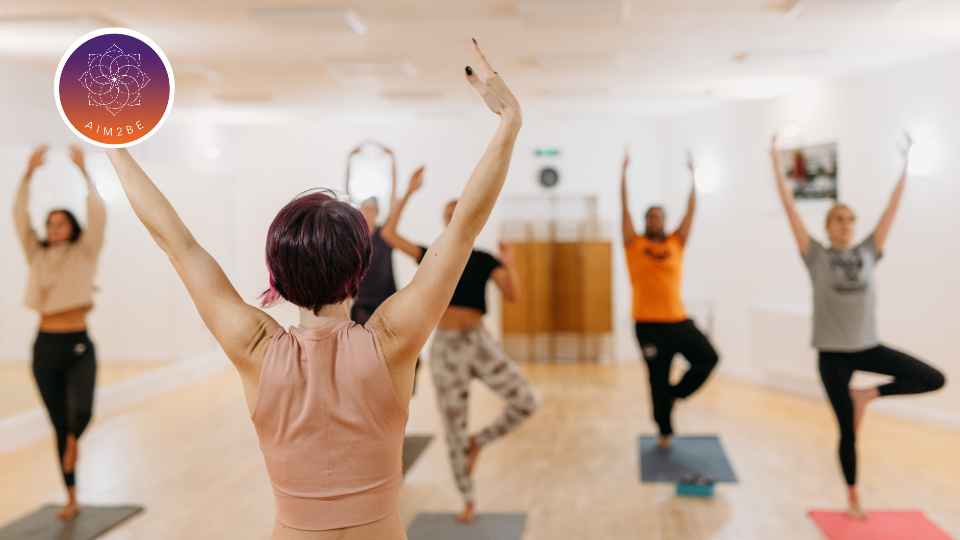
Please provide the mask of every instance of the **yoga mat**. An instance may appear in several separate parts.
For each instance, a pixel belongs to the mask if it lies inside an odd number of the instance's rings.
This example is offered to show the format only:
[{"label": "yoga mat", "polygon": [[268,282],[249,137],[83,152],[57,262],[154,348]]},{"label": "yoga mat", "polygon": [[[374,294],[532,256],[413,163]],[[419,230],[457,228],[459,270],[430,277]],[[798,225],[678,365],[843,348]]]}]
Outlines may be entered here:
[{"label": "yoga mat", "polygon": [[851,518],[844,512],[814,510],[808,514],[829,540],[951,540],[951,537],[926,518],[921,511],[897,511],[867,512],[867,520],[858,520]]},{"label": "yoga mat", "polygon": [[409,435],[404,438],[403,455],[403,473],[405,476],[432,441],[433,435]]},{"label": "yoga mat", "polygon": [[640,436],[638,440],[641,483],[678,483],[690,474],[698,474],[719,483],[737,483],[737,477],[725,453],[719,438],[715,436],[689,436],[673,437],[672,448],[664,450],[657,447],[657,438],[652,436]]},{"label": "yoga mat", "polygon": [[520,540],[524,531],[526,519],[526,514],[518,513],[500,513],[478,514],[473,522],[467,525],[462,524],[456,521],[456,514],[450,513],[420,513],[415,518],[408,530],[408,540]]},{"label": "yoga mat", "polygon": [[60,520],[57,515],[62,506],[46,505],[30,514],[24,516],[0,529],[0,540],[94,540],[144,510],[141,506],[87,506],[81,505],[79,514],[74,520],[66,522]]}]

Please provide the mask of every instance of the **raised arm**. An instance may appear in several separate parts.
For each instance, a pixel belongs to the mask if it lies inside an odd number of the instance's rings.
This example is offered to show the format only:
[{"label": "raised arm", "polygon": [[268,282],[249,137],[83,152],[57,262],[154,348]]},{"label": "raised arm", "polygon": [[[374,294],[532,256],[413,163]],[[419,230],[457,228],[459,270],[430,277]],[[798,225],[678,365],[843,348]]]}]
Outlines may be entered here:
[{"label": "raised arm", "polygon": [[503,265],[494,270],[491,276],[497,286],[500,290],[504,301],[511,303],[516,302],[522,294],[521,283],[516,267],[513,246],[506,242],[500,242],[500,260]]},{"label": "raised arm", "polygon": [[418,261],[422,253],[419,246],[397,232],[398,225],[403,212],[412,195],[421,188],[425,169],[422,165],[411,176],[407,189],[403,197],[392,204],[389,215],[384,225],[381,229],[381,236],[387,244]]},{"label": "raised arm", "polygon": [[796,241],[799,250],[802,256],[806,256],[810,243],[810,236],[796,208],[794,196],[783,175],[777,142],[777,137],[773,136],[771,143],[771,156],[778,194],[783,206]]},{"label": "raised arm", "polygon": [[26,259],[29,263],[40,247],[39,239],[30,221],[29,210],[29,190],[32,177],[36,169],[43,165],[48,147],[42,144],[32,152],[29,158],[27,168],[20,180],[14,201],[13,210],[13,219],[15,231],[24,253]]},{"label": "raised arm", "polygon": [[393,150],[382,144],[380,146],[386,154],[390,157],[391,163],[391,187],[389,199],[390,210],[391,212],[396,201],[397,195],[397,167],[396,156]]},{"label": "raised arm", "polygon": [[85,164],[85,157],[82,148],[74,144],[70,148],[70,159],[78,168],[85,181],[87,192],[86,200],[87,212],[87,225],[81,237],[81,243],[91,254],[95,255],[99,253],[103,244],[106,221],[106,206],[89,174]]},{"label": "raised arm", "polygon": [[689,195],[686,212],[680,225],[674,233],[680,240],[682,244],[686,244],[689,237],[696,209],[697,199],[695,168],[695,164],[692,155],[688,153],[687,167],[690,173],[691,179],[691,190]]},{"label": "raised arm", "polygon": [[262,347],[279,326],[269,315],[243,301],[212,256],[198,244],[173,207],[126,149],[110,149],[108,154],[133,210],[161,249],[167,254],[189,293],[203,321],[231,360],[243,374],[258,375]]},{"label": "raised arm", "polygon": [[428,250],[411,283],[385,301],[371,318],[371,324],[379,337],[387,362],[411,365],[447,307],[466,264],[477,236],[486,223],[505,181],[515,142],[522,123],[522,116],[519,104],[504,82],[488,63],[474,40],[474,48],[479,60],[475,69],[468,66],[466,70],[468,81],[481,96],[492,111],[500,116],[500,123],[486,150],[463,191],[449,225]]},{"label": "raised arm", "polygon": [[625,151],[622,167],[621,176],[621,217],[623,241],[625,246],[630,245],[637,235],[629,208],[629,202],[627,186],[627,173],[630,161],[629,152]]},{"label": "raised arm", "polygon": [[350,192],[351,170],[352,161],[355,155],[361,152],[363,142],[361,144],[353,148],[348,155],[346,162],[344,185],[348,192]]},{"label": "raised arm", "polygon": [[881,217],[879,222],[874,231],[874,241],[878,253],[882,253],[889,235],[890,230],[897,214],[907,182],[909,166],[909,157],[913,142],[912,138],[907,132],[906,135],[905,145],[900,148],[901,153],[903,160],[903,169],[899,180],[892,194],[887,207]]}]

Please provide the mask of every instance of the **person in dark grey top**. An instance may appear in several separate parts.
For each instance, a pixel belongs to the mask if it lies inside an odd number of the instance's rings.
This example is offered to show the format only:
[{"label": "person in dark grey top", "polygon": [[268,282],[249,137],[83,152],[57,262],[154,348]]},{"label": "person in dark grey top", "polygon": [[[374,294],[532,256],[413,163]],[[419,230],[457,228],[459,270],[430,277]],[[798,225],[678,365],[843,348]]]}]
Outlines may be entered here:
[{"label": "person in dark grey top", "polygon": [[[393,247],[385,241],[382,235],[382,227],[377,225],[379,214],[379,203],[375,197],[370,197],[361,202],[360,209],[366,221],[371,237],[372,252],[369,267],[360,284],[357,295],[351,307],[351,319],[358,324],[364,325],[382,303],[397,291],[393,265]],[[384,145],[380,145],[384,152],[391,157],[391,210],[396,197],[396,160],[394,152]],[[349,192],[350,183],[350,159],[362,149],[359,145],[349,155],[347,164],[346,183]],[[414,173],[410,181],[419,185],[423,174],[423,167],[419,167]],[[419,356],[415,366],[413,393],[415,394],[417,387],[417,378],[421,362]]]},{"label": "person in dark grey top", "polygon": [[371,243],[372,251],[369,269],[361,281],[358,294],[351,308],[351,319],[360,324],[365,324],[370,317],[383,302],[397,291],[392,261],[393,248],[383,240],[381,226],[375,226],[371,232]]},{"label": "person in dark grey top", "polygon": [[[852,241],[856,217],[852,209],[844,204],[835,204],[827,214],[826,227],[830,242],[829,248],[811,238],[797,211],[793,194],[784,177],[775,136],[771,150],[777,189],[799,249],[809,272],[813,291],[813,346],[819,351],[819,368],[821,379],[838,421],[840,434],[839,458],[848,489],[848,514],[859,519],[865,519],[856,485],[857,477],[856,434],[867,405],[877,397],[931,392],[943,387],[946,379],[940,371],[907,354],[881,345],[876,330],[876,295],[875,268],[883,256],[885,244],[906,186],[909,154],[912,142],[908,134],[902,150],[904,162],[903,172],[889,203],[873,233],[857,245]],[[850,389],[851,378],[857,370],[893,376],[893,380],[882,385],[864,389]]]},{"label": "person in dark grey top", "polygon": [[[361,281],[358,294],[351,309],[351,319],[360,324],[364,324],[381,303],[397,291],[392,262],[392,248],[382,239],[381,230],[377,223],[379,216],[379,203],[376,197],[370,197],[360,202],[360,210],[366,221],[371,236],[372,246],[371,262],[368,270]],[[396,196],[396,180],[397,174],[395,154],[391,149],[381,143],[369,143],[380,147],[391,159],[391,185],[390,202],[391,206]],[[345,181],[347,192],[351,191],[351,163],[354,156],[362,151],[363,144],[353,149],[348,156]]]}]

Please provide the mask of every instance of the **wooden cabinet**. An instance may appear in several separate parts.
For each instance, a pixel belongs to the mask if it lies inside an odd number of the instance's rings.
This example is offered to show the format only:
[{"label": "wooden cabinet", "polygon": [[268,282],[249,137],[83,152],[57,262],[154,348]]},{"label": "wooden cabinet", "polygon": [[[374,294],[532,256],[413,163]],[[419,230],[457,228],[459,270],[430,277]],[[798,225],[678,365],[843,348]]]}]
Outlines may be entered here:
[{"label": "wooden cabinet", "polygon": [[525,336],[534,341],[547,339],[545,355],[548,362],[558,358],[557,337],[565,342],[564,348],[574,347],[576,351],[566,350],[564,356],[575,356],[578,361],[596,359],[596,344],[588,342],[612,333],[612,247],[609,241],[521,241],[512,243],[523,294],[517,303],[504,303],[502,313],[502,328],[505,340]]}]

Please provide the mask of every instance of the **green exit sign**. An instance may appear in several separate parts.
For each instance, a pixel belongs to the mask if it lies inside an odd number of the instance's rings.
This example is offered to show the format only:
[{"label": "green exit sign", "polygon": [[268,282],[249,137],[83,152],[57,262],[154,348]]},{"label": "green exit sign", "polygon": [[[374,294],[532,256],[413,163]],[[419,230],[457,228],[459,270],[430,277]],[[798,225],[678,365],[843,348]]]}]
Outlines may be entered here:
[{"label": "green exit sign", "polygon": [[557,157],[560,153],[560,149],[555,147],[543,147],[541,148],[536,148],[534,151],[534,155],[537,157]]}]

